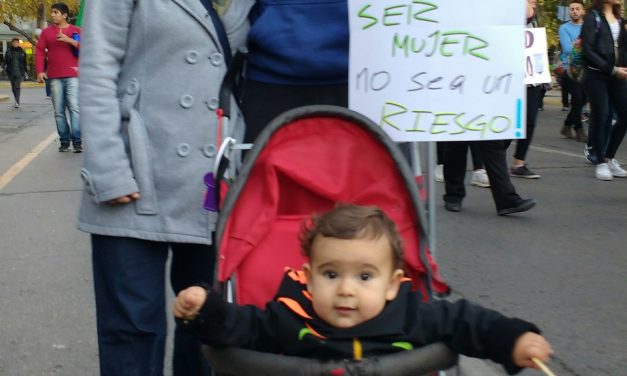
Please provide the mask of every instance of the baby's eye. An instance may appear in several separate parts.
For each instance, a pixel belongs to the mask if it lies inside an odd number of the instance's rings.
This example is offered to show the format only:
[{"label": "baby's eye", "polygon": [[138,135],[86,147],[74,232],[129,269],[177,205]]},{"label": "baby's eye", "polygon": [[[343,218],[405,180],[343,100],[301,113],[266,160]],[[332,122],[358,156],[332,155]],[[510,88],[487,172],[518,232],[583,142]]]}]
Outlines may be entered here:
[{"label": "baby's eye", "polygon": [[326,278],[331,279],[335,279],[337,277],[337,273],[333,271],[325,271],[323,274]]},{"label": "baby's eye", "polygon": [[373,277],[371,273],[361,273],[360,275],[360,279],[363,281],[367,281],[371,279]]}]

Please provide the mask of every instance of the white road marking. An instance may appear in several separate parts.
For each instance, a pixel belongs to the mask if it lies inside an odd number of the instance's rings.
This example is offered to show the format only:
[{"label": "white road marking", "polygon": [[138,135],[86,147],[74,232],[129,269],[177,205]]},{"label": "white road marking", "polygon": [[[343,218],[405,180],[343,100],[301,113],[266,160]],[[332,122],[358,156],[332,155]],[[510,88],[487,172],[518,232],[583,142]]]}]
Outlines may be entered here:
[{"label": "white road marking", "polygon": [[41,142],[34,148],[30,151],[21,159],[0,176],[0,191],[13,180],[23,169],[27,167],[29,163],[33,161],[49,144],[55,140],[57,136],[57,132],[53,132],[45,139]]}]

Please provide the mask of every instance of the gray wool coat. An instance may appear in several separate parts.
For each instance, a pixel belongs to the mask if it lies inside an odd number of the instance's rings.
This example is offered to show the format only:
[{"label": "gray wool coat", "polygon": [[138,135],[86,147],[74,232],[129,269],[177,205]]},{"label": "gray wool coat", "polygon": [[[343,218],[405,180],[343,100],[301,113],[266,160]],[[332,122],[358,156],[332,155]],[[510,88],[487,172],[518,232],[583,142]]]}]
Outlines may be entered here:
[{"label": "gray wool coat", "polygon": [[[218,92],[226,70],[224,53],[209,15],[199,0],[88,0],[85,6],[82,32],[79,87],[82,131],[85,147],[81,172],[85,187],[80,208],[78,229],[95,234],[137,238],[156,241],[207,244],[211,243],[210,233],[217,217],[203,208],[205,189],[203,177],[212,167],[216,153]],[[245,43],[249,26],[247,17],[254,0],[234,0],[222,18],[233,51]],[[138,191],[141,197],[137,202],[125,205],[107,205],[106,201]],[[239,111],[233,111],[230,123],[236,138],[241,138],[244,130]],[[232,108],[238,108],[232,99]]]}]

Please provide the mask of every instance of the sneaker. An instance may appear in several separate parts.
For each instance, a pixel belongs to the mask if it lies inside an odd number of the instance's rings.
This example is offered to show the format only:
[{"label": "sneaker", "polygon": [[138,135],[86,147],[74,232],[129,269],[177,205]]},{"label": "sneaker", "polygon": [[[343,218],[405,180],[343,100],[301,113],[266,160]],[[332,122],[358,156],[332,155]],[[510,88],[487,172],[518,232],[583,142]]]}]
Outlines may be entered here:
[{"label": "sneaker", "polygon": [[584,112],[581,114],[581,118],[582,122],[586,122],[589,121],[590,117],[590,113],[588,112]]},{"label": "sneaker", "polygon": [[601,163],[596,166],[595,175],[595,177],[600,180],[606,181],[610,181],[613,180],[613,175],[608,164],[609,163]]},{"label": "sneaker", "polygon": [[597,160],[596,156],[592,153],[592,147],[590,147],[587,145],[585,145],[584,148],[584,156],[587,162],[591,163],[592,164],[597,164]]},{"label": "sneaker", "polygon": [[514,206],[509,208],[501,209],[497,210],[497,214],[500,216],[504,216],[510,214],[522,212],[527,211],[534,207],[536,203],[534,199],[522,199]]},{"label": "sneaker", "polygon": [[473,171],[471,181],[471,185],[475,185],[475,186],[487,188],[491,186],[490,185],[489,179],[487,173],[485,169],[478,169]]},{"label": "sneaker", "polygon": [[81,153],[83,151],[82,144],[83,143],[78,142],[74,142],[73,145],[74,153]]},{"label": "sneaker", "polygon": [[444,182],[443,169],[443,164],[440,164],[436,165],[434,173],[434,178],[436,182]]},{"label": "sneaker", "polygon": [[61,143],[61,144],[58,150],[60,152],[65,152],[69,151],[69,148],[70,144],[68,143]]},{"label": "sneaker", "polygon": [[577,142],[587,142],[588,138],[588,137],[583,128],[581,128],[575,130],[575,137],[574,137]]},{"label": "sneaker", "polygon": [[20,106],[20,105],[17,101],[14,105],[14,108],[19,108]]},{"label": "sneaker", "polygon": [[541,177],[540,175],[535,173],[528,169],[526,164],[521,166],[511,168],[510,175],[514,177],[518,177],[530,179],[537,179]]},{"label": "sneaker", "polygon": [[616,159],[612,159],[608,161],[609,170],[611,171],[613,177],[617,177],[622,178],[627,177],[627,171],[624,170]]},{"label": "sneaker", "polygon": [[561,128],[560,133],[560,134],[562,137],[570,139],[573,138],[572,131],[571,127],[569,126],[565,125]]}]

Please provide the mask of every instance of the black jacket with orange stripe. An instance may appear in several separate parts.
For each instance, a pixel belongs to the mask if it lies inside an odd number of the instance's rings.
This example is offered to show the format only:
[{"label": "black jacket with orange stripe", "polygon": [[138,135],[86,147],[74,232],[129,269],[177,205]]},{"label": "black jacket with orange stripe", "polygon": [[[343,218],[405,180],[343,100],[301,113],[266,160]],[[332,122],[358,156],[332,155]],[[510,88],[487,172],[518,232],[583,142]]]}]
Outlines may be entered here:
[{"label": "black jacket with orange stripe", "polygon": [[423,303],[419,293],[411,291],[411,282],[403,282],[397,298],[389,302],[378,316],[351,328],[339,329],[328,325],[316,315],[308,295],[303,273],[288,270],[273,301],[268,303],[263,310],[257,307],[226,303],[219,294],[208,290],[207,300],[194,320],[177,320],[178,324],[206,344],[221,347],[237,347],[272,353],[321,359],[346,359],[360,357],[355,352],[357,347],[364,356],[372,356],[407,350],[442,341],[457,352],[471,357],[488,358],[503,365],[510,375],[520,370],[512,361],[512,352],[516,339],[526,331],[539,333],[539,329],[531,323],[518,319],[506,317],[495,311],[461,300],[455,302],[437,301],[430,303]]}]

